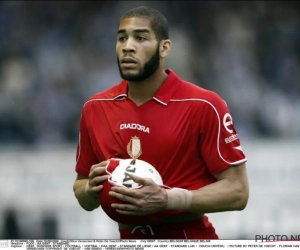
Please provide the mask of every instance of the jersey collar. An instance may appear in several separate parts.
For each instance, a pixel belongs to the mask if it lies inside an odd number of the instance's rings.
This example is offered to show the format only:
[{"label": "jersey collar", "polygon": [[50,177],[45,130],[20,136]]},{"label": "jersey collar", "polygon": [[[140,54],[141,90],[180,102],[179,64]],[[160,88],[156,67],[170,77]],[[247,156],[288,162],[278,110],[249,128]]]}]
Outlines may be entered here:
[{"label": "jersey collar", "polygon": [[[166,80],[162,85],[153,98],[155,100],[161,104],[166,106],[169,102],[172,97],[179,86],[181,82],[181,79],[176,75],[174,71],[170,69],[166,69],[165,71],[168,75],[167,79]],[[124,80],[120,83],[119,88],[119,92],[118,90],[113,100],[118,100],[122,98],[127,97],[128,89],[128,82]]]},{"label": "jersey collar", "polygon": [[178,88],[181,82],[181,79],[176,75],[174,71],[170,69],[166,69],[166,74],[167,72],[168,76],[166,80],[162,85],[153,98],[155,100],[160,103],[164,105],[168,105],[169,102]]}]

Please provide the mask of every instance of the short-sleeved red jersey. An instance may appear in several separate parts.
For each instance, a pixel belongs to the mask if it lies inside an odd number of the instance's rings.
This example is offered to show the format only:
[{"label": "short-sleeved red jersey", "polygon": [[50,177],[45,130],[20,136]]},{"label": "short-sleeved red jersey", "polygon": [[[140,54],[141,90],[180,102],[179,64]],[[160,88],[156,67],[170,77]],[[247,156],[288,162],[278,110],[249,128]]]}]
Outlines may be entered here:
[{"label": "short-sleeved red jersey", "polygon": [[125,80],[113,87],[90,98],[84,105],[80,122],[80,137],[77,150],[76,172],[83,175],[88,176],[91,166],[105,160],[112,158],[130,158],[127,152],[127,147],[132,137],[137,136],[140,140],[142,152],[140,159],[150,163],[158,170],[166,186],[185,188],[191,190],[199,188],[215,181],[213,175],[233,165],[245,162],[246,158],[242,150],[239,138],[234,126],[230,112],[224,100],[214,93],[182,80],[171,70],[167,68],[168,78],[151,100],[139,106],[127,97],[128,86]]},{"label": "short-sleeved red jersey", "polygon": [[77,150],[76,172],[82,175],[88,176],[91,166],[105,160],[112,158],[130,158],[127,151],[127,147],[131,139],[135,136],[139,138],[142,153],[139,159],[146,161],[155,167],[162,177],[164,184],[170,187],[176,187],[194,190],[217,181],[213,175],[231,166],[245,162],[246,158],[241,147],[239,138],[234,126],[230,112],[224,100],[215,93],[181,80],[172,70],[167,69],[168,78],[151,100],[139,106],[127,97],[128,84],[125,80],[113,87],[90,98],[84,105],[80,123],[80,138]]}]

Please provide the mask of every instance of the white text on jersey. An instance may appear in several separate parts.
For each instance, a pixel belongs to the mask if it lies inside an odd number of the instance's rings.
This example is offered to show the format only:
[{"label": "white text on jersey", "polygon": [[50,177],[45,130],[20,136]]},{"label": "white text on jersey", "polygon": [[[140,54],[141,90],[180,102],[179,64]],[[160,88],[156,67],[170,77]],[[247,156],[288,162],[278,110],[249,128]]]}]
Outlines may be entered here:
[{"label": "white text on jersey", "polygon": [[134,130],[136,129],[142,131],[146,133],[150,133],[149,127],[146,127],[139,124],[131,123],[127,123],[125,124],[120,124],[120,128],[121,130],[126,129],[130,129]]},{"label": "white text on jersey", "polygon": [[230,136],[231,137],[225,138],[226,145],[227,144],[238,139],[239,139],[238,134],[234,134]]}]

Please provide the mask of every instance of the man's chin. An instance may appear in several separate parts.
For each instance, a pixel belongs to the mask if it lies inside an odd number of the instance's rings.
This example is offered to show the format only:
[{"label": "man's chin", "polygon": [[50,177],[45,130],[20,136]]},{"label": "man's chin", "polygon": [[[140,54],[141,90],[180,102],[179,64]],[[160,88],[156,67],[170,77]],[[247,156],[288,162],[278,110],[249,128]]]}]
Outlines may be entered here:
[{"label": "man's chin", "polygon": [[139,81],[141,80],[139,75],[137,74],[123,74],[121,75],[122,79],[129,81],[136,82],[134,81]]}]

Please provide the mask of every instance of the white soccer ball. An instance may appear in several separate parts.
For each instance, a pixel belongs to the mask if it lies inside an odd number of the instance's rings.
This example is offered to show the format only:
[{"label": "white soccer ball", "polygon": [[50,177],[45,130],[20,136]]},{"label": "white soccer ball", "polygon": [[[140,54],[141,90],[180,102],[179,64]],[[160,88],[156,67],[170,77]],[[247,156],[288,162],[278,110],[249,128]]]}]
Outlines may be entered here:
[{"label": "white soccer ball", "polygon": [[[141,185],[133,181],[131,177],[127,174],[130,173],[143,178],[150,178],[158,185],[163,185],[163,181],[158,171],[150,164],[142,160],[136,159],[137,160],[129,159],[113,159],[113,161],[117,161],[117,166],[115,168],[111,173],[110,170],[110,161],[108,164],[106,172],[109,173],[110,176],[108,180],[110,184],[130,188],[140,188]],[[112,165],[116,164],[116,162],[112,162],[114,163]]]}]

